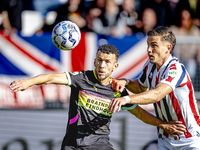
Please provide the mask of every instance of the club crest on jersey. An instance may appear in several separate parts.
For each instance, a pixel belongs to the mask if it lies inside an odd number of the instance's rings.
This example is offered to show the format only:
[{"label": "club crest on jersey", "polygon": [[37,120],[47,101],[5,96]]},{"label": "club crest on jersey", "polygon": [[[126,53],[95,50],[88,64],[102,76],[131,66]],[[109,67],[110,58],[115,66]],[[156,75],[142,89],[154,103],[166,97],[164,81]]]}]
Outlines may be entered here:
[{"label": "club crest on jersey", "polygon": [[169,70],[168,75],[168,76],[173,77],[177,76],[178,75],[177,70],[171,69],[173,70]]}]

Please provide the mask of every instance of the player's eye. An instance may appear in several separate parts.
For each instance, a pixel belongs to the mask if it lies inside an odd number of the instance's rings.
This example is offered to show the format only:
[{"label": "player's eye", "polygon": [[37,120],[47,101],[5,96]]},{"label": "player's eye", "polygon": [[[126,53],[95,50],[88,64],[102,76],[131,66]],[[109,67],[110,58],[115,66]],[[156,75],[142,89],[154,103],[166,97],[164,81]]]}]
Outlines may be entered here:
[{"label": "player's eye", "polygon": [[110,63],[111,63],[108,59],[106,62],[107,64]]},{"label": "player's eye", "polygon": [[98,59],[98,63],[100,64],[104,62],[103,61],[102,59]]},{"label": "player's eye", "polygon": [[156,48],[158,46],[154,44],[151,45],[152,48]]}]

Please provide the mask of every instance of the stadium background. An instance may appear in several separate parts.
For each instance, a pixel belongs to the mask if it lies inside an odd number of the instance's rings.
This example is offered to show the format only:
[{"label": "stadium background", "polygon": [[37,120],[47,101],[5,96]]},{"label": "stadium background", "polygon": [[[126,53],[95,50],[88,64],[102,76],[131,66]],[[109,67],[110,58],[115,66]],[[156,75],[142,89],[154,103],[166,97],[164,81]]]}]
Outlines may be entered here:
[{"label": "stadium background", "polygon": [[[41,34],[35,34],[36,31],[42,27],[42,15],[38,11],[28,10],[22,11],[23,28],[21,32],[9,36],[0,31],[0,118],[0,149],[5,150],[55,150],[59,149],[66,128],[68,113],[68,107],[70,88],[65,86],[52,85],[34,86],[25,91],[14,94],[9,90],[9,83],[16,79],[31,77],[42,73],[85,70],[86,69],[93,69],[93,62],[96,51],[99,45],[107,43],[115,45],[119,49],[120,53],[119,63],[120,67],[113,75],[114,78],[135,78],[140,74],[143,64],[148,58],[146,54],[146,38],[145,34],[135,34],[118,38],[110,36],[101,36],[93,32],[82,32],[80,44],[72,51],[61,51],[55,47],[51,41],[51,35],[48,31]],[[145,124],[125,111],[113,115],[111,126],[111,142],[117,150],[142,150],[147,143],[153,142],[157,139],[156,134],[156,127],[150,126]],[[200,37],[186,36],[177,37],[177,44],[174,56],[182,57],[181,52],[181,46],[185,45],[189,46],[200,43]],[[199,104],[200,95],[197,87],[195,93]],[[145,108],[153,113],[152,105],[146,105]],[[192,62],[191,72],[191,76],[193,76],[195,62]],[[51,22],[55,13],[50,11],[49,20]],[[157,148],[153,143],[149,149],[153,150]]]}]

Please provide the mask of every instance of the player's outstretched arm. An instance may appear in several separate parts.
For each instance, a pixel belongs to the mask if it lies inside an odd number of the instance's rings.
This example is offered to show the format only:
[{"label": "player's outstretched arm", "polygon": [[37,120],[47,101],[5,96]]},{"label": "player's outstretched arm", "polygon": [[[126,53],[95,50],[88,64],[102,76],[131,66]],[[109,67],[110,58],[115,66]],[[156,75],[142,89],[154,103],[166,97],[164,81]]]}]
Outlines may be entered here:
[{"label": "player's outstretched arm", "polygon": [[23,91],[30,87],[34,85],[49,84],[68,84],[68,81],[65,73],[62,73],[58,74],[43,74],[36,76],[32,78],[26,79],[22,79],[13,81],[10,85],[10,88],[12,91],[13,92]]},{"label": "player's outstretched arm", "polygon": [[125,97],[116,98],[112,99],[112,100],[109,105],[109,111],[114,113],[115,111],[115,110],[119,111],[119,107],[120,109],[122,105],[125,105],[126,103],[135,104],[147,104],[154,103],[159,101],[173,90],[171,86],[164,83],[159,83],[155,89],[149,90],[146,91],[138,94],[125,96]]},{"label": "player's outstretched arm", "polygon": [[145,110],[139,106],[137,106],[133,109],[128,111],[130,112],[130,113],[134,115],[139,119],[146,123],[147,124],[151,125],[156,126],[163,129],[164,130],[169,134],[173,136],[178,139],[178,135],[184,134],[186,131],[185,127],[182,123],[181,121],[176,121],[164,122],[157,118],[153,115]]}]

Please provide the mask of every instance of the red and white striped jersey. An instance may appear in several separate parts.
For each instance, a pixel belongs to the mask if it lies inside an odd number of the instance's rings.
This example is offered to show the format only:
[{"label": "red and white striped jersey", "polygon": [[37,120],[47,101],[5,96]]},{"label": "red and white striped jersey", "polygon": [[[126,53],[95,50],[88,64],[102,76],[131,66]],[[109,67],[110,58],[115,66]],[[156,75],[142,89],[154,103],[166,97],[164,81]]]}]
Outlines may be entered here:
[{"label": "red and white striped jersey", "polygon": [[[200,136],[200,119],[196,101],[194,94],[193,87],[189,76],[183,64],[179,63],[178,58],[170,56],[167,61],[163,64],[159,70],[157,70],[156,64],[152,64],[149,60],[146,63],[143,68],[143,72],[140,76],[138,80],[140,84],[150,89],[154,89],[160,83],[164,83],[170,85],[173,89],[173,91],[165,96],[163,99],[158,102],[154,103],[155,112],[158,118],[164,121],[168,121],[177,120],[181,121],[186,127],[187,132],[183,135],[180,136],[180,138],[188,138],[194,136]],[[162,129],[158,128],[158,135],[160,138],[163,137],[174,138],[169,135]]]}]

